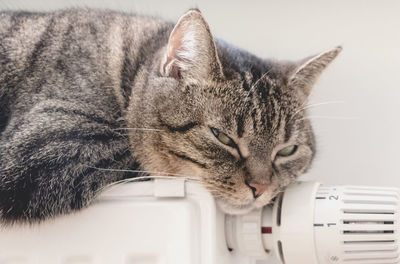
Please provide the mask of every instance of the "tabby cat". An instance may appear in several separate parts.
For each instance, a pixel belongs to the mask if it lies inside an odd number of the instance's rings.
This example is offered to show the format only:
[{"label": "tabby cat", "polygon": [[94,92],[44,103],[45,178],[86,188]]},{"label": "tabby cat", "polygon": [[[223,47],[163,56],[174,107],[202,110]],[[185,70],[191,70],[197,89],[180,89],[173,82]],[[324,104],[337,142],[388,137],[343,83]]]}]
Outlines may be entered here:
[{"label": "tabby cat", "polygon": [[298,62],[280,62],[262,59],[213,37],[207,24],[200,11],[193,9],[183,15],[175,25],[155,18],[102,10],[73,9],[44,13],[19,12],[8,11],[0,12],[0,219],[2,223],[36,222],[76,210],[88,205],[103,188],[112,183],[133,177],[158,175],[184,177],[203,184],[215,197],[220,207],[228,213],[243,213],[266,204],[281,190],[309,168],[315,153],[315,141],[305,107],[312,86],[322,71],[341,51],[339,47]]}]

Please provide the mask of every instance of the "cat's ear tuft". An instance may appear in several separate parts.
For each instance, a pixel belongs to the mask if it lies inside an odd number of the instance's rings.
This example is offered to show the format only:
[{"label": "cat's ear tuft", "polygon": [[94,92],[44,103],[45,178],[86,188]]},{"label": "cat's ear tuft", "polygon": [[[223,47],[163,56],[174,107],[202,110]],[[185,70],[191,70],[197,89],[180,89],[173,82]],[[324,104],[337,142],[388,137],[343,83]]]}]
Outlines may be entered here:
[{"label": "cat's ear tuft", "polygon": [[170,35],[166,52],[161,66],[161,71],[163,75],[179,79],[183,79],[187,82],[198,82],[208,78],[219,77],[223,74],[220,61],[217,52],[214,40],[212,36],[208,25],[199,10],[195,9],[191,9],[180,18]]},{"label": "cat's ear tuft", "polygon": [[314,56],[305,59],[301,61],[295,71],[291,76],[289,82],[290,86],[296,89],[300,89],[305,96],[307,96],[310,94],[312,87],[324,69],[335,59],[342,49],[340,46]]}]

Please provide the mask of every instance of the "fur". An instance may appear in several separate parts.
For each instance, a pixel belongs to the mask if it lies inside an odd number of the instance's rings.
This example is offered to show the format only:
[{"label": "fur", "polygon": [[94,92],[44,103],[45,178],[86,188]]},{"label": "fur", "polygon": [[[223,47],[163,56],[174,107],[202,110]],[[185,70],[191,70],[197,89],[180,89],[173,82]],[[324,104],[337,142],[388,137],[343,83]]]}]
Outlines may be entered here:
[{"label": "fur", "polygon": [[[206,21],[198,10],[190,10],[175,24],[155,18],[102,10],[73,9],[46,13],[12,12],[0,12],[0,219],[6,223],[39,221],[80,209],[88,205],[102,189],[113,182],[141,175],[186,175],[200,182],[213,193],[222,209],[230,213],[244,212],[267,204],[279,191],[309,168],[315,153],[315,143],[310,123],[303,108],[312,85],[321,72],[336,56],[340,47],[301,62],[278,62],[259,58],[213,37]],[[234,147],[221,144],[210,129],[215,128],[229,136],[235,143]],[[255,198],[246,182],[268,185],[267,191]],[[288,145],[297,145],[296,153],[288,157],[279,157],[278,151]]]}]

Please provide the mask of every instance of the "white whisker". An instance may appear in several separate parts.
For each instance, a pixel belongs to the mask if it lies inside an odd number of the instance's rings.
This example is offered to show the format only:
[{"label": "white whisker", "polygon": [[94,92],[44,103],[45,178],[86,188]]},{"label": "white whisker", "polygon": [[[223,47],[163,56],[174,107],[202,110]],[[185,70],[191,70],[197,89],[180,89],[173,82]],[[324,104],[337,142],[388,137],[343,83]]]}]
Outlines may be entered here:
[{"label": "white whisker", "polygon": [[256,86],[264,77],[268,75],[272,69],[269,70],[263,74],[262,75],[259,79],[255,81],[255,82],[250,88],[247,94],[247,97],[250,96],[250,95],[254,90]]},{"label": "white whisker", "polygon": [[270,70],[268,71],[263,74],[262,75],[255,83],[251,86],[250,91],[255,88],[258,83],[272,70]]},{"label": "white whisker", "polygon": [[[111,171],[118,172],[125,172],[138,173],[142,173],[161,174],[159,175],[165,174],[165,177],[174,177],[189,178],[194,176],[188,175],[178,174],[174,173],[164,172],[151,171],[139,170],[119,169],[107,168],[100,168],[86,165],[87,167],[102,171],[108,171],[113,172]],[[154,177],[152,176],[142,176],[145,177]],[[136,177],[134,178],[138,178],[140,177]],[[193,179],[195,179],[194,177]]]},{"label": "white whisker", "polygon": [[305,106],[303,109],[307,109],[308,108],[322,105],[335,104],[342,104],[346,102],[341,100],[337,100],[335,101],[329,101],[317,103],[310,104]]},{"label": "white whisker", "polygon": [[296,111],[292,116],[294,116],[300,112],[307,109],[317,106],[332,104],[342,104],[346,102],[344,101],[328,101],[324,102],[317,103],[306,105],[304,107],[304,103],[302,107],[297,110]]},{"label": "white whisker", "polygon": [[320,119],[337,120],[357,120],[361,118],[357,117],[352,117],[336,116],[320,116],[316,115],[314,116],[310,116],[299,119],[298,120],[313,119]]},{"label": "white whisker", "polygon": [[199,180],[192,178],[188,177],[174,176],[168,176],[155,175],[151,176],[144,176],[129,178],[114,182],[104,186],[96,191],[97,194],[101,193],[104,189],[112,189],[110,188],[115,187],[118,185],[124,184],[132,182],[145,180],[152,179],[183,179],[191,181],[196,181],[198,182]]},{"label": "white whisker", "polygon": [[[292,113],[290,120],[289,118],[288,123],[292,121],[296,116],[298,114],[302,111],[310,108],[313,107],[324,105],[333,104],[338,104],[345,103],[345,101],[341,101],[338,100],[334,101],[329,101],[317,103],[315,103],[307,105],[306,104],[307,101],[304,102],[300,107],[300,108],[295,111],[293,115]],[[300,119],[295,119],[298,120],[303,120],[311,117],[307,117]],[[341,119],[339,118],[332,118],[335,119]],[[356,119],[358,118],[353,118]],[[318,118],[320,118],[319,116]]]},{"label": "white whisker", "polygon": [[112,130],[130,130],[145,131],[164,131],[160,129],[144,128],[117,128]]}]

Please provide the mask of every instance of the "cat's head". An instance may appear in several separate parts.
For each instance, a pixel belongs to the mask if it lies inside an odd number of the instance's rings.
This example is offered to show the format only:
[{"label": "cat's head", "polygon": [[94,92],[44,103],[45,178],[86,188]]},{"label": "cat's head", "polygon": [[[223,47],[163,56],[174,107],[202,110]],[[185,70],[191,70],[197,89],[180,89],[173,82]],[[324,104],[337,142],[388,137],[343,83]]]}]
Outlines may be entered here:
[{"label": "cat's head", "polygon": [[309,168],[315,153],[315,144],[312,129],[306,113],[305,106],[313,84],[322,71],[337,55],[340,51],[339,47],[298,62],[277,62],[258,58],[242,50],[233,47],[221,41],[215,41],[205,20],[198,10],[189,10],[178,22],[171,33],[168,41],[149,71],[149,77],[133,95],[129,110],[129,126],[153,129],[147,131],[133,130],[130,136],[136,158],[140,161],[143,169],[154,175],[167,175],[166,173],[182,175],[198,180],[215,196],[222,209],[229,213],[241,213],[266,204],[281,190]]}]

